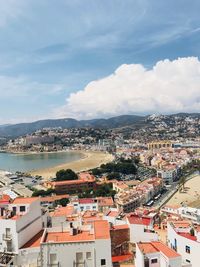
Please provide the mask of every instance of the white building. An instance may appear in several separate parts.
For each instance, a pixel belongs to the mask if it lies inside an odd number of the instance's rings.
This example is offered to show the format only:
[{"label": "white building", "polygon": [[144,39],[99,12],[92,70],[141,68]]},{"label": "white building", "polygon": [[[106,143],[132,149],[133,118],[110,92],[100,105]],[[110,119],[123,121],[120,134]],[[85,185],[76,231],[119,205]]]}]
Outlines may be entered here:
[{"label": "white building", "polygon": [[136,215],[129,215],[131,216],[127,216],[127,223],[129,227],[130,231],[130,242],[135,243],[140,242],[157,241],[158,239],[158,235],[159,234],[155,233],[153,226],[153,220],[149,218],[140,217]]},{"label": "white building", "polygon": [[46,229],[41,240],[41,266],[46,267],[52,266],[79,267],[85,267],[83,266],[92,267],[112,267],[111,250],[111,244],[109,228],[109,223],[106,221],[100,220],[102,221],[96,221],[91,224],[83,226],[78,229],[73,227],[73,225],[70,229],[52,228]]},{"label": "white building", "polygon": [[162,207],[161,211],[166,213],[169,214],[180,216],[181,216],[181,218],[190,220],[195,223],[200,223],[200,209],[189,207],[182,207],[166,205],[167,206]]},{"label": "white building", "polygon": [[77,210],[79,212],[90,210],[98,211],[98,200],[94,198],[84,198],[80,199],[76,198],[74,199],[72,199],[71,202],[73,205],[75,210]]},{"label": "white building", "polygon": [[191,265],[182,263],[182,259],[180,254],[171,249],[166,245],[160,242],[141,242],[136,244],[136,252],[135,263],[135,267],[184,267],[191,267]]},{"label": "white building", "polygon": [[192,267],[199,267],[200,265],[199,259],[200,249],[200,233],[197,229],[194,231],[194,235],[191,235],[190,230],[191,232],[191,226],[187,225],[181,225],[181,223],[176,224],[176,222],[168,222],[167,228],[168,244],[169,246],[179,253],[180,253],[184,261],[188,263],[191,263]]}]

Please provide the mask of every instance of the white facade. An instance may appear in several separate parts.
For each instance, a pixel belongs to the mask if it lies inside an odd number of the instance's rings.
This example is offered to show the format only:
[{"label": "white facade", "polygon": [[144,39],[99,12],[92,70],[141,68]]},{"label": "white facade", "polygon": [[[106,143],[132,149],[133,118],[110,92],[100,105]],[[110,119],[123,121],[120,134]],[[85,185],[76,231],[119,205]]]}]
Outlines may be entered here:
[{"label": "white facade", "polygon": [[[197,235],[197,239],[196,241],[181,235],[178,233],[176,231],[173,226],[169,223],[168,224],[167,230],[168,240],[168,245],[172,248],[176,250],[182,257],[184,261],[192,264],[192,267],[199,267],[200,265],[199,259],[200,251],[200,235],[198,232]],[[189,230],[191,229],[182,229],[182,230],[183,234],[185,232],[189,234]],[[179,233],[181,230],[181,229],[179,229]]]},{"label": "white facade", "polygon": [[129,226],[130,232],[130,242],[134,243],[142,241],[141,242],[157,241],[158,239],[158,235],[154,230],[145,226],[141,224],[131,224],[127,222]]},{"label": "white facade", "polygon": [[4,212],[5,215],[0,220],[0,252],[7,252],[18,253],[20,248],[27,242],[36,234],[41,231],[44,225],[43,222],[43,217],[41,213],[40,202],[37,200],[28,204],[24,203],[20,204],[10,204]]},{"label": "white facade", "polygon": [[[75,238],[70,238],[65,240],[60,241],[58,235],[62,235],[69,230],[64,229],[63,232],[58,233],[58,228],[56,229],[47,229],[41,242],[41,265],[44,267],[54,266],[77,267],[112,267],[111,248],[111,242],[110,238],[97,238],[95,235],[96,229],[91,229],[91,237],[95,236],[89,240],[80,238],[78,233],[76,239],[76,234],[71,236]],[[57,241],[45,241],[45,235],[56,232],[58,239]]]},{"label": "white facade", "polygon": [[[152,267],[180,267],[184,266],[191,267],[191,265],[186,264],[182,264],[182,260],[180,255],[170,255],[169,250],[166,245],[163,244],[161,245],[163,250],[159,249],[159,243],[161,242],[155,242],[155,248],[154,246],[154,242],[150,243],[144,244],[146,243],[136,243],[136,248],[135,267],[147,267],[145,266]],[[158,248],[157,249],[156,244],[158,244]],[[146,246],[148,246],[146,250],[145,251]],[[165,250],[166,248],[166,252],[165,254]],[[140,247],[142,246],[143,248]]]}]

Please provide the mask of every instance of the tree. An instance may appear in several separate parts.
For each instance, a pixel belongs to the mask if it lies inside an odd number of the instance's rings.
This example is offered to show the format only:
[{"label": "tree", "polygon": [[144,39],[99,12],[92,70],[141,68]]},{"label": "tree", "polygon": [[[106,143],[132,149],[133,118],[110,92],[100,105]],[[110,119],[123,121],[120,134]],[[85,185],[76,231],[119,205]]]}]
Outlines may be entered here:
[{"label": "tree", "polygon": [[70,169],[65,169],[67,170],[62,169],[60,170],[56,173],[56,181],[72,180],[76,180],[78,179],[78,175],[73,171]]},{"label": "tree", "polygon": [[69,199],[67,198],[63,198],[59,200],[58,199],[57,204],[58,204],[64,207],[66,207],[69,202]]},{"label": "tree", "polygon": [[183,177],[182,175],[179,181],[179,185],[181,189],[182,186],[184,190],[186,179],[186,178],[183,174]]}]

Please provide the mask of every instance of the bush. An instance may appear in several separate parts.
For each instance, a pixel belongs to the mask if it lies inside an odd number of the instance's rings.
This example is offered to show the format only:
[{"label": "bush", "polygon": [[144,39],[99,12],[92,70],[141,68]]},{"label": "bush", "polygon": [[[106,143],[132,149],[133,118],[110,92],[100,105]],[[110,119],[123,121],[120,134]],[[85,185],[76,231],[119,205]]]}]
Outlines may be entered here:
[{"label": "bush", "polygon": [[76,180],[78,179],[78,175],[73,171],[70,169],[65,169],[67,170],[61,169],[63,170],[59,170],[56,174],[56,181],[72,180]]}]

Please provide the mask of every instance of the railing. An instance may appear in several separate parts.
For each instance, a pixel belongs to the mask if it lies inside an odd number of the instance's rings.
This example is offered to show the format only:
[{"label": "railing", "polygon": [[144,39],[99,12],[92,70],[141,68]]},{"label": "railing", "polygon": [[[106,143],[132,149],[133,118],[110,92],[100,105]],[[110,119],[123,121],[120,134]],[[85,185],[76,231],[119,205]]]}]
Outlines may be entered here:
[{"label": "railing", "polygon": [[12,235],[10,234],[3,234],[3,240],[7,241],[11,241],[12,239]]}]

